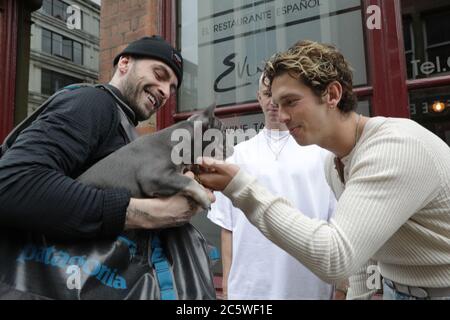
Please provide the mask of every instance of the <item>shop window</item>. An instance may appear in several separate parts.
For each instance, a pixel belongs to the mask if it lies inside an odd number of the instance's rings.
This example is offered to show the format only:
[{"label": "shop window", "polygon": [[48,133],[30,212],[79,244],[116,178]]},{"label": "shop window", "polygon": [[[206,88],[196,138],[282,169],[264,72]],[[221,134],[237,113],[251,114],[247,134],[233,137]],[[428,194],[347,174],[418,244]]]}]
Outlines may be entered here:
[{"label": "shop window", "polygon": [[409,108],[411,118],[437,135],[450,145],[450,85],[450,33],[446,31],[450,29],[450,3],[446,0],[423,1],[415,0],[402,0],[403,29],[404,33],[406,60],[408,68],[408,79],[415,80],[408,83],[410,103]]},{"label": "shop window", "polygon": [[450,33],[445,31],[450,30],[450,6],[448,1],[439,1],[402,0],[403,24],[407,70],[409,79],[419,79],[446,75],[450,75]]},{"label": "shop window", "polygon": [[263,1],[179,0],[177,8],[179,18],[177,32],[179,46],[185,59],[184,79],[179,95],[178,112],[187,112],[204,108],[214,101],[220,107],[256,102],[255,94],[257,90],[259,77],[265,62],[274,53],[285,50],[298,41],[306,39],[334,44],[342,51],[354,68],[354,83],[356,87],[368,85],[364,36],[363,7],[360,0],[332,0],[328,1],[314,0],[301,1],[287,0]]},{"label": "shop window", "polygon": [[412,91],[410,95],[410,110],[411,118],[419,123],[440,137],[450,146],[450,86],[443,87],[431,88]]},{"label": "shop window", "polygon": [[441,46],[450,42],[450,36],[449,32],[442,32],[443,30],[450,31],[450,6],[443,12],[437,12],[425,15],[425,25],[426,29],[427,41],[428,46],[432,46],[436,45]]},{"label": "shop window", "polygon": [[413,39],[414,41],[412,25],[412,21],[409,17],[405,17],[403,21],[403,28],[404,38],[405,52],[407,64],[407,75],[409,79],[413,78],[413,66],[411,62],[415,60],[414,48]]}]

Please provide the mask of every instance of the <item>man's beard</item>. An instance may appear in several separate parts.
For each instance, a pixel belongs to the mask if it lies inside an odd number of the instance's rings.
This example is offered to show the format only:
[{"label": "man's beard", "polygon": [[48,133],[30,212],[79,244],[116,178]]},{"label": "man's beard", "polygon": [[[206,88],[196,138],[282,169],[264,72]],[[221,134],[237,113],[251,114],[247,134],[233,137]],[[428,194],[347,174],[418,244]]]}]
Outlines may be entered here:
[{"label": "man's beard", "polygon": [[123,95],[129,104],[129,106],[135,113],[137,121],[143,121],[148,119],[152,114],[147,115],[146,111],[145,106],[139,106],[139,99],[141,96],[144,88],[140,88],[139,82],[134,71],[134,67],[131,69],[129,74],[123,85]]}]

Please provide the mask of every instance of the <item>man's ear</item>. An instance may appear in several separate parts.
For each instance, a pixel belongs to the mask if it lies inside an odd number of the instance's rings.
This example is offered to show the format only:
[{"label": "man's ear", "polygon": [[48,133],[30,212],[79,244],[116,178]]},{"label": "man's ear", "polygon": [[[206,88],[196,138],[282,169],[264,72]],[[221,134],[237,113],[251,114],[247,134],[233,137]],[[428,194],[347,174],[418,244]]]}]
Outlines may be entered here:
[{"label": "man's ear", "polygon": [[131,57],[129,56],[123,55],[125,56],[121,56],[117,65],[117,69],[119,70],[120,75],[123,75],[127,73],[131,66]]},{"label": "man's ear", "polygon": [[326,103],[330,106],[337,107],[337,106],[341,100],[343,91],[342,86],[338,81],[333,81],[333,82],[329,84],[326,97]]},{"label": "man's ear", "polygon": [[194,122],[196,121],[200,121],[203,123],[203,127],[207,127],[211,124],[214,123],[214,112],[216,107],[216,103],[214,103],[202,111],[193,115],[186,120]]}]

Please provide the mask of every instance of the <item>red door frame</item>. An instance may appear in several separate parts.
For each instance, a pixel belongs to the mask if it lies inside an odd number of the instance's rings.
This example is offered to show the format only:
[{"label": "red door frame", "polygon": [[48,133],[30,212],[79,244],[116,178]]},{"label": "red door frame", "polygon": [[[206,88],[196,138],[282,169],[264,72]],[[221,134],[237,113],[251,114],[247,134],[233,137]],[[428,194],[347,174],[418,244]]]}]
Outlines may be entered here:
[{"label": "red door frame", "polygon": [[377,115],[410,118],[408,96],[406,81],[406,62],[403,37],[401,7],[400,0],[365,0],[365,9],[372,5],[378,6],[381,10],[381,29],[369,30],[366,28],[367,41],[368,61],[373,89],[372,114]]},{"label": "red door frame", "polygon": [[[176,10],[176,0],[165,0],[160,2],[160,7],[162,19],[161,20],[161,27],[160,25],[161,34],[165,39],[175,47],[177,46],[176,39],[177,39],[176,34],[177,19]],[[176,97],[170,98],[165,107],[160,109],[157,114],[157,130],[160,130],[171,125],[175,123],[175,119],[176,109],[177,104]]]},{"label": "red door frame", "polygon": [[0,0],[0,141],[3,141],[4,137],[11,131],[14,125],[14,121],[16,74],[17,60],[16,62],[17,52],[18,22],[18,1],[12,0]]},{"label": "red door frame", "polygon": [[[450,85],[450,76],[437,77],[428,79],[414,80],[407,80],[405,55],[402,24],[401,0],[363,0],[363,12],[366,13],[369,6],[374,5],[378,6],[381,10],[382,25],[380,30],[370,30],[365,27],[367,60],[370,84],[365,87],[354,89],[359,98],[372,98],[372,116],[410,117],[408,90],[412,90],[444,85]],[[162,34],[176,46],[176,29],[177,25],[176,0],[163,1],[162,12]],[[164,108],[158,116],[158,129],[166,127],[191,115],[193,113],[176,113],[176,99],[172,99],[168,107]],[[228,116],[260,111],[260,108],[256,102],[252,103],[220,108],[215,113],[220,116]]]}]

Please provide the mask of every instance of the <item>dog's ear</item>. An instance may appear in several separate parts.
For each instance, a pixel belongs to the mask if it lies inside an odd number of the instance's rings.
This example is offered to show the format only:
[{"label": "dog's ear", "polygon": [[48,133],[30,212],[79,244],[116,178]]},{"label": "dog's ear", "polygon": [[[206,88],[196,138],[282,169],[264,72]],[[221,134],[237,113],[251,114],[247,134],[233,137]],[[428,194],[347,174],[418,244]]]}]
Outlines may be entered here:
[{"label": "dog's ear", "polygon": [[214,113],[216,106],[215,102],[201,112],[193,115],[186,120],[193,122],[196,121],[200,121],[205,125],[210,125],[208,124],[215,122],[213,121],[214,117]]},{"label": "dog's ear", "polygon": [[214,118],[214,112],[217,104],[213,103],[203,111],[203,116],[208,119],[210,119]]}]

